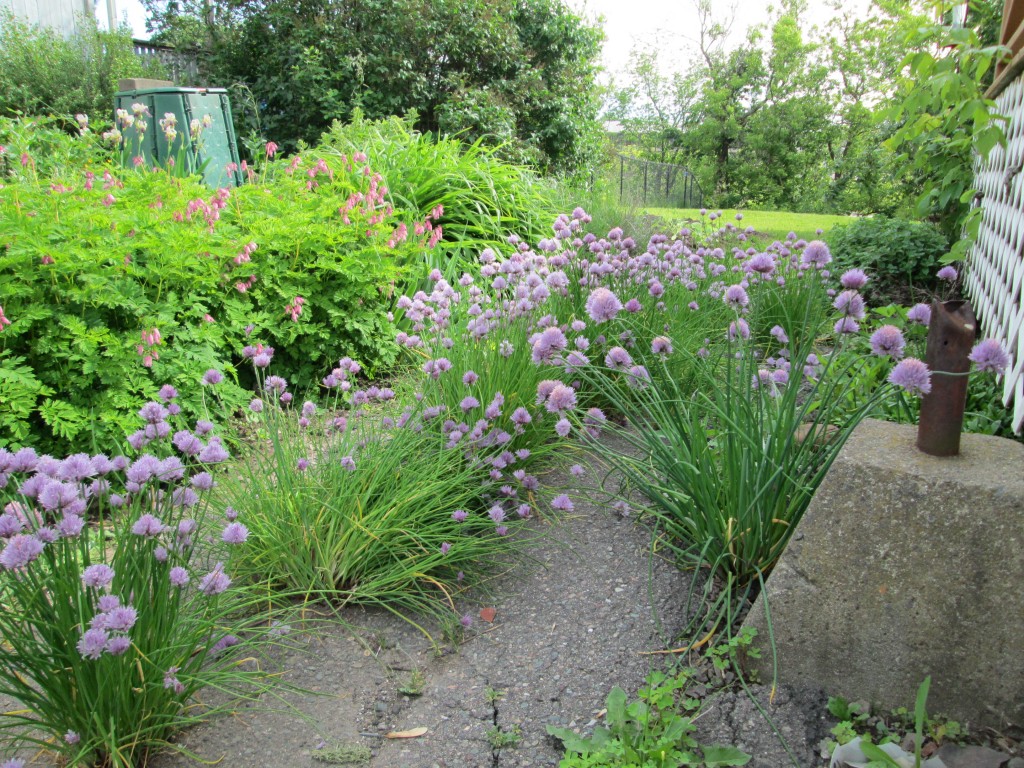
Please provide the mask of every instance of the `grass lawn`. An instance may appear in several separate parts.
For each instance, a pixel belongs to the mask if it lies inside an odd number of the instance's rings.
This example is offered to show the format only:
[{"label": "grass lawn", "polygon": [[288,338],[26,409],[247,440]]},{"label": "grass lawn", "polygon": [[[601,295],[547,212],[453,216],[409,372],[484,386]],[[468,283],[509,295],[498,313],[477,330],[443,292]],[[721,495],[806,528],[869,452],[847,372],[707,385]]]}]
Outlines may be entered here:
[{"label": "grass lawn", "polygon": [[[807,213],[796,213],[784,211],[738,211],[743,214],[742,222],[737,222],[735,218],[736,209],[721,210],[722,219],[715,222],[732,222],[742,229],[752,225],[758,233],[766,235],[769,243],[774,240],[783,240],[790,231],[794,232],[800,237],[808,240],[820,238],[815,230],[821,229],[826,234],[834,226],[851,222],[855,218],[850,216]],[[700,211],[696,209],[646,208],[645,213],[658,216],[679,226],[693,226],[692,221],[701,221]]]}]

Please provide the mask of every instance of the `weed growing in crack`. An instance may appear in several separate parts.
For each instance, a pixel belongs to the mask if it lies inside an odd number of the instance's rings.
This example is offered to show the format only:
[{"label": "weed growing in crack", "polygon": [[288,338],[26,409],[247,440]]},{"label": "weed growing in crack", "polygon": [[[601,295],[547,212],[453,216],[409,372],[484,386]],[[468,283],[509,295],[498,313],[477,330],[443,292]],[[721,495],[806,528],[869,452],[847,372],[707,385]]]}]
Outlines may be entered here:
[{"label": "weed growing in crack", "polygon": [[400,694],[412,697],[417,697],[422,695],[426,682],[426,677],[422,670],[417,668],[411,671],[405,683],[400,686],[398,690]]},{"label": "weed growing in crack", "polygon": [[507,749],[517,747],[521,741],[522,735],[521,729],[519,725],[513,725],[507,731],[496,725],[487,731],[487,738],[489,743],[493,750]]}]

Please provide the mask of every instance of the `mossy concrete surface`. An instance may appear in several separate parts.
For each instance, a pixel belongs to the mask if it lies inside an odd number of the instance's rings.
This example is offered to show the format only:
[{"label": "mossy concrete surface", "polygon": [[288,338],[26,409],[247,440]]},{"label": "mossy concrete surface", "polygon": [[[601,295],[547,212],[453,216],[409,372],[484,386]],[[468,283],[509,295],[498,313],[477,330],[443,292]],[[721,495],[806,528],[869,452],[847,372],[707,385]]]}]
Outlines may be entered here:
[{"label": "mossy concrete surface", "polygon": [[756,628],[765,652],[757,663],[764,679],[771,679],[773,654],[768,646],[769,617],[776,648],[779,682],[800,686],[820,686],[830,693],[887,707],[913,709],[917,688],[927,675],[933,677],[927,711],[972,724],[1000,728],[1024,722],[1024,444],[990,436],[963,435],[959,457],[933,458],[916,449],[916,427],[868,420],[856,429],[818,490],[745,623]]}]

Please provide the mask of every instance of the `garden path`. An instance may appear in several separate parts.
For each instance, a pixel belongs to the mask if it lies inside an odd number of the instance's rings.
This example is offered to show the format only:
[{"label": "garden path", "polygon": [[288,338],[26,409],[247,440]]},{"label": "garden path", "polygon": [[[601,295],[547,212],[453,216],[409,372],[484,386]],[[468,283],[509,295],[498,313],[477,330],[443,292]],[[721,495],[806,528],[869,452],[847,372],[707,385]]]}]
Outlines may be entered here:
[{"label": "garden path", "polygon": [[[356,610],[342,612],[354,631],[331,623],[298,638],[306,648],[283,659],[284,680],[322,695],[292,695],[288,700],[306,716],[249,709],[181,734],[180,744],[225,768],[294,768],[316,765],[314,759],[329,756],[317,747],[346,750],[355,745],[372,749],[371,767],[384,768],[522,768],[557,765],[562,752],[546,732],[547,724],[584,728],[597,722],[610,688],[617,684],[632,695],[662,658],[640,653],[666,648],[685,623],[682,609],[690,578],[659,557],[650,558],[650,531],[618,516],[606,502],[599,471],[593,469],[581,480],[559,471],[550,480],[575,488],[576,510],[560,521],[535,520],[541,539],[493,585],[494,601],[479,604],[496,609],[491,623],[477,617],[460,646],[443,645],[440,653],[412,626],[384,612]],[[711,700],[698,722],[701,743],[732,743],[753,753],[752,768],[778,768],[791,764],[774,734],[745,694],[724,693]],[[784,690],[771,706],[774,721],[790,742],[801,766],[818,766],[814,745],[828,730],[822,696],[797,697]],[[425,675],[421,696],[411,697],[399,692],[414,669]],[[150,763],[155,768],[180,768],[194,764],[183,756],[161,755]],[[427,728],[421,737],[385,740],[385,732]],[[514,743],[494,749],[496,730],[518,736]]]}]

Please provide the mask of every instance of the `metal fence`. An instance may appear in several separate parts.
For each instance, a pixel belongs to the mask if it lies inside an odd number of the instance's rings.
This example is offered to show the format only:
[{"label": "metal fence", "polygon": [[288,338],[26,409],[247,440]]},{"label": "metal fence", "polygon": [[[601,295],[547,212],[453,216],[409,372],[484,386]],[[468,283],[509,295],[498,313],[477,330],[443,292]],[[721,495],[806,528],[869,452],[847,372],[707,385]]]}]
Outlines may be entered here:
[{"label": "metal fence", "polygon": [[200,70],[199,55],[196,51],[183,51],[172,47],[152,44],[148,41],[138,40],[133,40],[135,54],[143,58],[154,58],[158,60],[164,65],[173,81],[178,85],[193,85],[198,83]]},{"label": "metal fence", "polygon": [[616,158],[616,167],[620,201],[634,203],[644,206],[674,208],[700,208],[703,203],[703,193],[696,178],[685,166],[673,164],[656,162],[618,154]]}]

